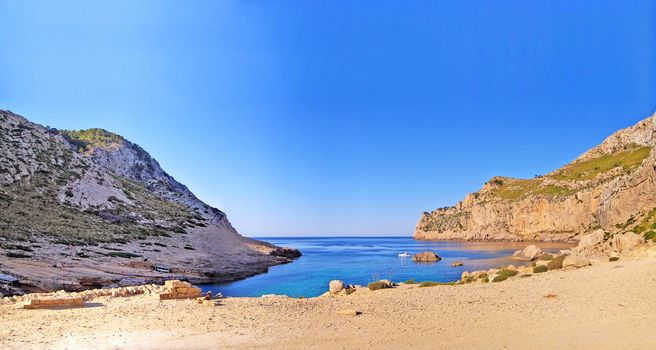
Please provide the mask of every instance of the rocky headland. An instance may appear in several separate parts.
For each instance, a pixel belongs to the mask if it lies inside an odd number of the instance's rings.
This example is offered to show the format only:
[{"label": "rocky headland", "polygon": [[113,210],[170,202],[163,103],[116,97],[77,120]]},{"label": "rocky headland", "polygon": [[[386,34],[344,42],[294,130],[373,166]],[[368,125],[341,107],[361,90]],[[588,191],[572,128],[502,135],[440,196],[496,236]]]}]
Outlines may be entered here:
[{"label": "rocky headland", "polygon": [[656,143],[656,114],[628,128],[616,132],[599,145],[586,152],[571,163],[548,174],[530,179],[520,179],[505,177],[495,177],[488,181],[479,192],[470,194],[454,206],[423,213],[414,233],[414,238],[422,240],[485,240],[582,242],[581,251],[595,250],[608,256],[625,252],[656,236],[656,153],[652,151]]},{"label": "rocky headland", "polygon": [[16,277],[20,281],[11,287],[0,283],[0,293],[9,294],[57,290],[78,291],[92,288],[128,286],[162,282],[166,279],[181,278],[195,283],[229,281],[268,271],[269,266],[288,262],[301,254],[297,250],[279,247],[239,235],[223,212],[206,204],[161,168],[158,162],[139,146],[116,134],[100,129],[68,131],[44,127],[11,112],[0,110],[0,236],[0,273]]}]

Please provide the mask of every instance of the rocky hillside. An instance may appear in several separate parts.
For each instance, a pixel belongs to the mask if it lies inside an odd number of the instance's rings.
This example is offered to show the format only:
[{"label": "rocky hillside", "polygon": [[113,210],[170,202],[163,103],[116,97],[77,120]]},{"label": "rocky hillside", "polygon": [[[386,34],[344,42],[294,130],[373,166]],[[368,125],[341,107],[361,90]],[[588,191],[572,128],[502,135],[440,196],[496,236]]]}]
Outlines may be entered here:
[{"label": "rocky hillside", "polygon": [[[173,275],[197,282],[206,282],[232,280],[266,271],[269,266],[290,261],[298,252],[239,236],[223,212],[204,203],[162,169],[156,160],[140,147],[115,134],[99,129],[68,131],[45,128],[8,111],[0,111],[0,239],[0,272],[18,277],[22,281],[18,288],[24,290],[79,289],[102,286],[140,284],[160,281]],[[170,274],[154,272],[153,265],[165,265],[173,269]]]},{"label": "rocky hillside", "polygon": [[652,238],[656,225],[656,156],[653,149],[656,144],[656,114],[628,128],[617,132],[609,137],[601,144],[585,153],[571,163],[548,174],[531,179],[520,179],[505,177],[495,177],[486,183],[480,191],[466,196],[464,200],[454,206],[423,213],[414,233],[415,239],[502,240],[575,241],[585,233],[602,230],[606,239],[617,233],[631,231]]}]

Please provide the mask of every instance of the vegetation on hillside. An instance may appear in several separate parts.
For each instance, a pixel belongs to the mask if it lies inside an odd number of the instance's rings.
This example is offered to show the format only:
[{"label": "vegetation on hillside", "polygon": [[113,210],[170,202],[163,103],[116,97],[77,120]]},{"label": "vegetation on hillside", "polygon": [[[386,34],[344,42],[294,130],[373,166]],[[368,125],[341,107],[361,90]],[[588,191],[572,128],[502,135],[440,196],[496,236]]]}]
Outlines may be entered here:
[{"label": "vegetation on hillside", "polygon": [[[203,225],[187,208],[182,205],[157,197],[142,185],[126,179],[121,179],[121,183],[132,192],[133,198],[139,205],[130,206],[118,201],[114,201],[116,208],[110,212],[92,208],[82,211],[70,206],[62,205],[57,199],[57,186],[44,174],[37,174],[29,181],[22,181],[0,188],[0,208],[3,214],[0,220],[0,238],[23,241],[36,236],[48,236],[52,242],[70,245],[96,245],[100,243],[123,243],[152,236],[170,236],[184,232],[184,227]],[[166,227],[142,223],[135,219],[134,214],[147,219],[166,218],[173,226]],[[108,220],[106,215],[110,215],[115,220]]]},{"label": "vegetation on hillside", "polygon": [[76,146],[80,152],[86,152],[96,147],[101,148],[107,148],[127,141],[121,136],[99,128],[91,128],[93,129],[79,130],[63,130],[59,132],[70,142]]},{"label": "vegetation on hillside", "polygon": [[640,147],[636,146],[628,150],[609,155],[605,155],[592,159],[584,161],[579,161],[569,164],[550,176],[559,180],[589,180],[593,179],[600,174],[621,166],[624,172],[629,172],[637,168],[650,153],[652,148],[650,147]]},{"label": "vegetation on hillside", "polygon": [[[642,219],[639,224],[634,227],[631,231],[638,234],[642,234],[646,240],[656,242],[656,208],[654,208],[645,215]],[[623,229],[635,223],[636,219],[632,216],[625,224],[621,225]]]},{"label": "vegetation on hillside", "polygon": [[562,181],[579,181],[596,179],[596,177],[613,169],[620,168],[623,170],[617,175],[625,174],[635,170],[651,152],[652,147],[641,147],[635,146],[625,151],[609,155],[605,155],[589,160],[574,162],[549,175],[539,176],[533,179],[528,179],[496,178],[490,182],[495,186],[493,193],[500,199],[515,201],[531,195],[542,195],[551,197],[569,195],[575,192],[575,189],[567,187],[550,184],[545,184],[545,180],[550,179]]},{"label": "vegetation on hillside", "polygon": [[508,179],[500,183],[499,186],[494,192],[497,197],[507,200],[518,200],[529,195],[557,196],[570,194],[574,192],[574,190],[566,187],[551,185],[543,185],[544,179],[539,178],[537,179]]}]

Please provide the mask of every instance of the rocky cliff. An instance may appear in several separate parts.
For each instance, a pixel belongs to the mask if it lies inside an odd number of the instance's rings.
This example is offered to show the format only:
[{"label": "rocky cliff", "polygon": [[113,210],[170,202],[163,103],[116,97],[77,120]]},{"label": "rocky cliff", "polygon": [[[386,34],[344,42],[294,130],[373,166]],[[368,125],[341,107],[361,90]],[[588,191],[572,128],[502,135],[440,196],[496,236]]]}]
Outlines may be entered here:
[{"label": "rocky cliff", "polygon": [[585,233],[602,230],[607,239],[615,234],[628,231],[648,235],[655,228],[656,204],[656,155],[653,151],[656,141],[656,114],[628,128],[616,132],[599,145],[583,154],[571,163],[548,174],[531,179],[520,179],[504,177],[495,177],[488,181],[479,192],[470,194],[454,206],[423,213],[414,233],[416,239],[433,240],[446,239],[469,240],[527,240],[550,241],[576,241]]},{"label": "rocky cliff", "polygon": [[[174,276],[188,279],[196,283],[232,280],[267,271],[268,266],[290,261],[298,252],[240,236],[232,226],[223,212],[204,203],[162,169],[156,160],[140,147],[115,134],[99,129],[76,131],[62,131],[43,127],[10,112],[0,110],[0,250],[0,272],[18,277],[22,290],[82,289],[91,287],[138,284],[160,281]],[[171,268],[171,273],[153,272],[154,265],[164,265]]]}]

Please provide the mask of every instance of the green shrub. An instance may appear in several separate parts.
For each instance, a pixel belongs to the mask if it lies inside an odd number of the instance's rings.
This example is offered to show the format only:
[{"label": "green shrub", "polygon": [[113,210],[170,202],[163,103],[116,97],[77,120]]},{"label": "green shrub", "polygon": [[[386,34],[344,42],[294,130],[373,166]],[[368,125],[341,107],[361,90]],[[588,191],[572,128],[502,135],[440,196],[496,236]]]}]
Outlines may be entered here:
[{"label": "green shrub", "polygon": [[498,271],[497,274],[500,275],[508,277],[510,277],[514,276],[518,274],[518,271],[505,269],[502,269]]},{"label": "green shrub", "polygon": [[655,230],[651,230],[644,233],[644,237],[646,241],[651,240],[656,243],[656,232]]},{"label": "green shrub", "polygon": [[505,275],[498,275],[491,281],[494,282],[500,282],[506,280],[508,277]]},{"label": "green shrub", "polygon": [[620,260],[620,258],[618,257],[610,257],[609,260],[610,262],[614,262]]},{"label": "green shrub", "polygon": [[548,267],[543,265],[541,265],[533,268],[533,272],[536,273],[541,273],[546,272],[548,271]]},{"label": "green shrub", "polygon": [[7,252],[4,254],[8,257],[13,258],[32,258],[32,256],[28,254],[20,252]]},{"label": "green shrub", "polygon": [[368,284],[368,289],[372,290],[378,290],[382,289],[389,288],[389,286],[387,283],[379,281],[375,282],[373,282]]},{"label": "green shrub", "polygon": [[417,283],[414,279],[411,279],[407,280],[404,282],[402,283],[407,284],[417,284]]},{"label": "green shrub", "polygon": [[423,288],[424,287],[430,287],[440,285],[440,283],[439,282],[425,281],[426,282],[421,282],[419,285],[419,287]]},{"label": "green shrub", "polygon": [[562,267],[563,262],[565,258],[565,255],[560,255],[556,257],[547,264],[547,268],[548,270],[552,270],[561,269]]},{"label": "green shrub", "polygon": [[519,277],[521,278],[525,278],[530,277],[533,275],[531,274],[524,274]]},{"label": "green shrub", "polygon": [[424,281],[426,282],[421,282],[419,285],[419,287],[431,287],[441,285],[454,285],[458,282],[442,282]]},{"label": "green shrub", "polygon": [[486,273],[484,276],[480,277],[481,281],[484,283],[488,283],[490,282],[489,277]]},{"label": "green shrub", "polygon": [[141,257],[142,256],[137,254],[126,252],[119,251],[121,252],[116,251],[112,251],[105,254],[107,256],[113,257],[128,258],[128,259],[131,258]]},{"label": "green shrub", "polygon": [[539,260],[546,261],[550,261],[554,259],[554,256],[548,253],[543,253],[539,258]]}]

